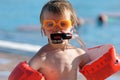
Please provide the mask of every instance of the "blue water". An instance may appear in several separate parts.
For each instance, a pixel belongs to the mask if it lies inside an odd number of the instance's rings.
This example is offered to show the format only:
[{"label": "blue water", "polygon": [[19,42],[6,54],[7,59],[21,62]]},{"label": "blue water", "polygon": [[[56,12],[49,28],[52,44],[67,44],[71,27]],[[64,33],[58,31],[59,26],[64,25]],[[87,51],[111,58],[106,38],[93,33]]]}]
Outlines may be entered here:
[{"label": "blue water", "polygon": [[[47,39],[46,37],[42,37],[39,28],[40,30],[40,26],[39,17],[42,6],[49,0],[1,0],[0,3],[0,41],[6,41],[11,42],[23,44],[23,48],[24,46],[24,44],[36,45],[41,46],[45,45],[47,43]],[[120,27],[119,29],[120,21],[120,17],[118,18],[111,18],[114,19],[106,24],[107,25],[102,26],[98,26],[95,21],[99,14],[102,13],[120,13],[120,0],[79,0],[70,0],[78,16],[78,17],[82,17],[86,19],[90,19],[94,21],[93,22],[88,24],[86,24],[79,28],[78,29],[79,34],[82,38],[88,47],[105,44],[113,44],[118,52],[120,53]],[[35,52],[22,50],[16,49],[12,49],[4,46],[0,46],[0,51],[7,52],[12,52],[17,54],[30,55],[34,55]],[[28,28],[23,31],[20,31],[19,28],[22,28],[20,27]],[[77,46],[80,46],[74,41],[72,41],[73,44]],[[33,30],[29,28],[31,27],[36,29],[37,30]],[[111,80],[113,80],[112,78]],[[0,43],[1,44],[2,42]]]},{"label": "blue water", "polygon": [[[4,0],[0,1],[0,40],[10,41],[20,43],[26,44],[25,43],[29,44],[38,45],[42,46],[47,43],[47,39],[45,37],[41,37],[40,28],[40,26],[39,17],[42,6],[46,3],[47,0],[16,0]],[[104,26],[100,26],[96,25],[96,21],[95,21],[99,14],[104,13],[120,13],[120,5],[119,0],[99,0],[100,1],[94,0],[90,1],[82,0],[75,0],[77,1],[72,0],[69,2],[71,2],[78,16],[86,19],[90,19],[94,21],[93,23],[83,25],[82,27],[78,29],[78,31],[80,35],[88,47],[90,47],[98,45],[110,43],[114,45],[119,53],[120,45],[120,38],[119,40],[120,34],[119,36],[120,30],[119,26],[120,24],[120,19],[118,18],[113,18],[113,20],[105,25]],[[23,27],[28,28],[23,31],[20,31],[19,28],[20,28]],[[36,30],[26,30],[31,28],[28,27],[33,27],[38,29]],[[73,44],[78,45],[77,43],[73,41]],[[1,45],[1,50],[3,51],[5,50],[6,52],[6,49],[3,50]],[[107,2],[109,1],[109,3]]]}]

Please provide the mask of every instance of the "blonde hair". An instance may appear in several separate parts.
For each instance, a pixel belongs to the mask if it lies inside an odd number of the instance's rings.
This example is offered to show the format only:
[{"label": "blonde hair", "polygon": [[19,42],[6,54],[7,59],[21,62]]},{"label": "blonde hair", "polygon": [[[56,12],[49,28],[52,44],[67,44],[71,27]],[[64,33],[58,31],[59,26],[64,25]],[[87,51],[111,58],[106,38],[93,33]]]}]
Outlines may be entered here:
[{"label": "blonde hair", "polygon": [[[40,14],[40,20],[41,24],[44,22],[42,22],[44,18],[44,16],[43,15],[45,11],[46,11],[56,14],[64,16],[64,15],[67,10],[70,14],[70,19],[72,23],[72,26],[77,26],[78,24],[78,18],[75,11],[72,6],[70,2],[66,0],[51,0],[44,5]],[[74,37],[74,39],[75,39],[80,43],[82,48],[85,49],[85,44],[84,43],[78,35],[77,33]],[[43,35],[42,29],[41,32]]]},{"label": "blonde hair", "polygon": [[77,17],[75,11],[72,6],[70,2],[66,0],[51,0],[44,5],[40,14],[40,19],[41,25],[44,18],[43,13],[44,15],[44,11],[48,11],[54,13],[55,14],[64,15],[64,14],[66,10],[70,12],[70,18],[73,26],[76,25],[78,20],[77,21]]}]

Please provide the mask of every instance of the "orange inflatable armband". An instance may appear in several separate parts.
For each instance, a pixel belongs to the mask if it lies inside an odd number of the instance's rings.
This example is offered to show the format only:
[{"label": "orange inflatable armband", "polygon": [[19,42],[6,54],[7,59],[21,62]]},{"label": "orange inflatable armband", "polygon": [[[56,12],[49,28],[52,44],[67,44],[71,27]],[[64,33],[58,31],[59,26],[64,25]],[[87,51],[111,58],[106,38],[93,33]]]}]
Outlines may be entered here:
[{"label": "orange inflatable armband", "polygon": [[41,74],[37,71],[33,69],[25,62],[21,62],[21,64],[20,62],[12,72],[9,77],[8,80],[45,80],[43,76],[41,75],[43,74]]},{"label": "orange inflatable armband", "polygon": [[106,44],[108,45],[104,45],[88,49],[88,50],[87,52],[91,60],[91,62],[85,65],[80,71],[87,79],[88,80],[103,80],[107,78],[113,74],[120,70],[120,61],[116,54],[114,46],[110,44]]}]

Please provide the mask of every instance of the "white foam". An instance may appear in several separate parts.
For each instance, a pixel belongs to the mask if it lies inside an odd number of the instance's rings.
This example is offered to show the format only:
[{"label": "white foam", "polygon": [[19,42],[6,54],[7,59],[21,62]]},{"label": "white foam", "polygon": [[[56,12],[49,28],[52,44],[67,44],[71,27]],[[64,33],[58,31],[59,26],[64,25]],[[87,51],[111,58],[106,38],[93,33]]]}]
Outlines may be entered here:
[{"label": "white foam", "polygon": [[10,72],[8,71],[0,71],[0,76],[9,76],[10,74]]},{"label": "white foam", "polygon": [[41,47],[42,46],[29,44],[23,43],[19,43],[10,41],[6,41],[0,40],[0,47],[8,48],[13,49],[23,50],[28,51],[34,52],[38,51]]},{"label": "white foam", "polygon": [[11,62],[11,60],[3,58],[0,58],[0,64],[7,64]]}]

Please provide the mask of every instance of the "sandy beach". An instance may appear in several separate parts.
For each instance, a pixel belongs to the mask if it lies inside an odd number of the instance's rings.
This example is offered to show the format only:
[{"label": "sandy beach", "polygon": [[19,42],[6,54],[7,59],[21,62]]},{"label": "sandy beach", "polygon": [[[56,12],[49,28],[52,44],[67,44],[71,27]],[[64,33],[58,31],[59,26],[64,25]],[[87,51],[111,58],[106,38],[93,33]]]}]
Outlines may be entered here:
[{"label": "sandy beach", "polygon": [[[24,61],[28,61],[30,58],[31,57],[20,55],[9,53],[10,54],[6,53],[1,53],[0,51],[0,80],[8,80],[8,77],[10,73],[15,67],[19,62]],[[119,80],[120,78],[120,71],[118,72],[107,79],[105,80]],[[81,78],[79,76],[79,79],[78,80]]]},{"label": "sandy beach", "polygon": [[23,56],[15,54],[9,53],[11,54],[5,53],[1,53],[0,51],[0,80],[8,80],[8,77],[10,73],[15,67],[19,62],[27,60],[25,61],[27,61],[31,58],[27,56]]}]

